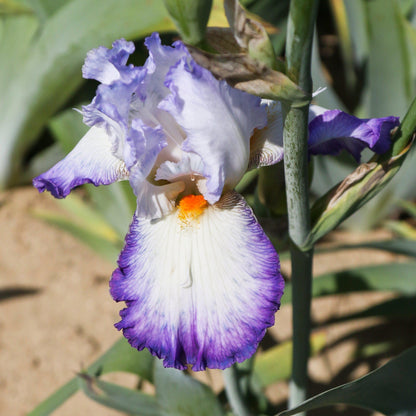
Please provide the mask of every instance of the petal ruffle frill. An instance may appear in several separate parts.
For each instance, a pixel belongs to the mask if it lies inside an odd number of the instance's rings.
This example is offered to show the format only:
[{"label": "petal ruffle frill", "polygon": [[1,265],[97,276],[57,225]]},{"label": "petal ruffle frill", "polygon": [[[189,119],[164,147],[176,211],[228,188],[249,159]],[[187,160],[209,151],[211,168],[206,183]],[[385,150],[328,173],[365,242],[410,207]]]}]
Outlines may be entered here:
[{"label": "petal ruffle frill", "polygon": [[156,222],[135,217],[126,240],[126,245],[119,258],[119,268],[115,270],[110,282],[111,294],[116,301],[125,301],[127,307],[120,312],[122,319],[116,325],[124,334],[132,346],[138,349],[148,348],[152,354],[164,359],[164,366],[185,369],[187,364],[193,365],[193,370],[203,370],[207,367],[225,369],[236,361],[241,362],[254,353],[267,328],[274,324],[274,315],[279,307],[284,285],[279,269],[279,261],[276,252],[242,197],[230,191],[216,204],[208,207],[191,225],[182,221],[178,210]]},{"label": "petal ruffle frill", "polygon": [[115,81],[122,78],[125,72],[131,72],[131,67],[127,67],[126,65],[128,58],[134,51],[134,44],[123,39],[119,39],[112,43],[112,49],[108,49],[102,46],[88,52],[82,70],[83,78],[88,79],[95,79],[104,84],[110,84]]},{"label": "petal ruffle frill", "polygon": [[74,187],[87,183],[91,183],[96,186],[104,184],[107,185],[119,180],[123,180],[128,178],[128,172],[124,162],[120,159],[113,155],[111,142],[106,133],[105,129],[92,127],[69,154],[63,159],[46,172],[33,179],[34,186],[41,192],[48,190],[55,198],[63,198],[67,196]]}]

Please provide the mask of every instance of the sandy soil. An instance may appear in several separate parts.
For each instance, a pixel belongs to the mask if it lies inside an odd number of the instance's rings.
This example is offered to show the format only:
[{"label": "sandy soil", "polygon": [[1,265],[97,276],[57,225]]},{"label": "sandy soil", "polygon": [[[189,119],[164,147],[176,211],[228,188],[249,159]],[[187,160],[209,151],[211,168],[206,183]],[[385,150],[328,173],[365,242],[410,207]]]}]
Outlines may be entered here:
[{"label": "sandy soil", "polygon": [[[32,187],[0,193],[0,230],[3,244],[0,245],[0,301],[1,305],[0,324],[0,415],[24,415],[82,368],[99,356],[119,338],[119,334],[112,326],[117,321],[119,306],[112,301],[108,291],[108,280],[115,265],[108,263],[68,234],[34,217],[32,213],[37,209],[58,209],[51,197],[45,194],[39,195]],[[377,323],[372,319],[363,321],[325,327],[328,349],[311,361],[310,372],[313,381],[312,392],[325,389],[332,380],[337,384],[362,374],[370,369],[369,364],[359,362],[352,366],[352,355],[360,340],[348,336],[352,329],[375,327]],[[397,257],[390,254],[366,250],[321,255],[316,258],[314,268],[316,274],[360,264],[395,261]],[[359,310],[387,295],[372,295],[350,295],[339,298],[328,298],[314,303],[313,318],[317,322],[354,310]],[[109,416],[121,414],[96,404],[79,393],[53,414],[58,416],[81,415],[98,415]],[[278,313],[276,326],[270,332],[271,339],[284,340],[290,337],[291,312],[289,307],[285,307]],[[281,383],[270,388],[267,392],[276,404],[281,402],[287,393],[287,386]],[[334,240],[340,242],[362,241],[363,237],[339,232],[333,235]],[[131,386],[135,385],[136,379],[130,376],[111,375],[109,379]],[[210,374],[216,390],[221,388],[220,371]],[[368,413],[341,409],[341,415],[363,415]],[[374,239],[388,236],[384,231],[365,236]],[[286,261],[281,267],[289,274],[289,266]],[[371,330],[368,336],[377,338],[380,334],[371,334]]]}]

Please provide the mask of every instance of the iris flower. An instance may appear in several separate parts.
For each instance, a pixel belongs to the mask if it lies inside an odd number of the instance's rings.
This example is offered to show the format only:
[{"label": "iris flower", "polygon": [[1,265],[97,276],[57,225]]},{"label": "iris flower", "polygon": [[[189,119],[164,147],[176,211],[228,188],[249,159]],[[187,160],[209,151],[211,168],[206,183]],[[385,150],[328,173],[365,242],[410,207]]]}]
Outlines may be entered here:
[{"label": "iris flower", "polygon": [[[226,367],[249,358],[255,351],[267,328],[274,324],[274,316],[279,307],[284,285],[280,272],[278,255],[242,196],[233,190],[248,169],[277,163],[283,158],[280,104],[267,101],[232,88],[195,63],[183,43],[175,42],[172,47],[162,45],[157,33],[145,40],[150,55],[142,68],[125,64],[135,45],[122,39],[113,43],[112,49],[100,47],[87,53],[82,76],[100,81],[94,100],[82,109],[84,122],[91,128],[71,152],[47,172],[34,179],[34,184],[41,192],[48,189],[56,198],[64,198],[76,186],[86,183],[100,185],[128,179],[137,199],[137,207],[122,251],[110,282],[111,295],[117,301],[124,301],[127,307],[120,312],[121,320],[114,326],[122,331],[132,346],[140,350],[144,348],[163,360],[165,366],[183,369],[192,364],[194,370]],[[311,153],[335,153],[346,147],[357,156],[365,145],[382,152],[389,144],[389,131],[398,121],[392,118],[362,121],[340,112],[327,111],[314,107],[311,111]]]}]

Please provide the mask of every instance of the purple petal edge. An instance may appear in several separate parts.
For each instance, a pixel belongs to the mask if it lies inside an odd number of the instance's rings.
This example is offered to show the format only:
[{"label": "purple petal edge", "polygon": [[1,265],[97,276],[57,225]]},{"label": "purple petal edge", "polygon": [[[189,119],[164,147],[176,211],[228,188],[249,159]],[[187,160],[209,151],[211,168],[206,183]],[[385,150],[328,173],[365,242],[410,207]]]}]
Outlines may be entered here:
[{"label": "purple petal edge", "polygon": [[41,192],[47,190],[55,197],[60,199],[66,197],[73,188],[83,184],[90,183],[96,186],[110,184],[118,180],[126,179],[128,175],[124,162],[115,156],[112,152],[110,140],[103,129],[93,127],[87,133],[67,156],[56,164],[46,172],[38,176],[33,179],[33,185]]},{"label": "purple petal edge", "polygon": [[66,177],[60,176],[59,169],[56,165],[54,168],[36,177],[32,180],[33,186],[41,193],[48,190],[56,199],[62,199],[69,195],[72,189],[78,186],[89,183],[95,186],[112,184],[117,178],[99,179],[95,180],[91,178],[81,177],[75,177],[69,181]]},{"label": "purple petal edge", "polygon": [[329,110],[314,118],[309,124],[309,138],[308,142],[310,154],[337,155],[344,149],[351,153],[355,159],[359,162],[362,150],[367,147],[379,154],[386,152],[389,148],[391,144],[390,131],[395,127],[399,125],[399,118],[392,116],[382,118],[366,119],[361,119],[338,110]]},{"label": "purple petal edge", "polygon": [[[162,253],[155,257],[153,252],[149,252],[147,246],[151,228],[148,224],[135,216],[126,239],[126,244],[120,255],[118,268],[114,272],[110,282],[110,291],[115,301],[126,301],[126,308],[120,312],[121,320],[114,326],[122,332],[132,346],[139,350],[146,348],[155,356],[164,360],[164,366],[185,370],[188,364],[192,365],[195,372],[209,368],[225,369],[236,362],[242,362],[251,356],[256,350],[268,327],[274,325],[274,315],[280,306],[280,299],[283,293],[284,282],[279,271],[279,261],[276,252],[247,205],[242,206],[240,199],[239,214],[246,227],[244,246],[249,247],[252,257],[247,263],[253,283],[249,288],[244,286],[244,280],[235,293],[230,293],[230,303],[243,306],[244,314],[239,307],[225,316],[217,314],[215,308],[209,309],[212,316],[205,316],[204,311],[199,304],[197,295],[190,312],[185,314],[186,308],[177,307],[182,311],[179,323],[170,320],[171,315],[165,312],[169,309],[158,309],[149,305],[149,299],[166,289],[158,288],[158,283],[152,274],[153,264],[162,262]],[[180,297],[182,304],[187,304],[188,298]],[[256,301],[245,304],[240,298]],[[218,288],[219,298],[222,298],[221,288]],[[208,327],[215,325],[214,333]],[[160,305],[166,305],[162,297]],[[218,298],[214,296],[214,306]]]}]

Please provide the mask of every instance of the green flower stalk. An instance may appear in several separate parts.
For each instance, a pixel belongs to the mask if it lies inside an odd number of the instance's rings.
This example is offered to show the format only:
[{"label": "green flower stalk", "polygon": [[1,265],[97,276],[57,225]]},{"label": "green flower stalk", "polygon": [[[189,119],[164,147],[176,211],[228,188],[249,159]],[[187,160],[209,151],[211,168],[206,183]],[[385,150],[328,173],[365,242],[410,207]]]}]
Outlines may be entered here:
[{"label": "green flower stalk", "polygon": [[[286,192],[288,208],[289,234],[293,244],[291,248],[293,295],[293,354],[292,377],[290,384],[290,407],[300,403],[307,397],[307,366],[309,355],[310,313],[313,248],[303,249],[310,230],[310,218],[308,192],[309,185],[308,178],[308,114],[309,104],[286,103],[282,106],[284,119],[284,129],[283,133],[285,157],[284,157]],[[292,0],[290,7],[286,45],[287,72],[292,81],[298,84],[302,90],[311,95],[312,85],[310,70],[311,51],[314,25],[317,11],[318,1],[304,0]]]}]

